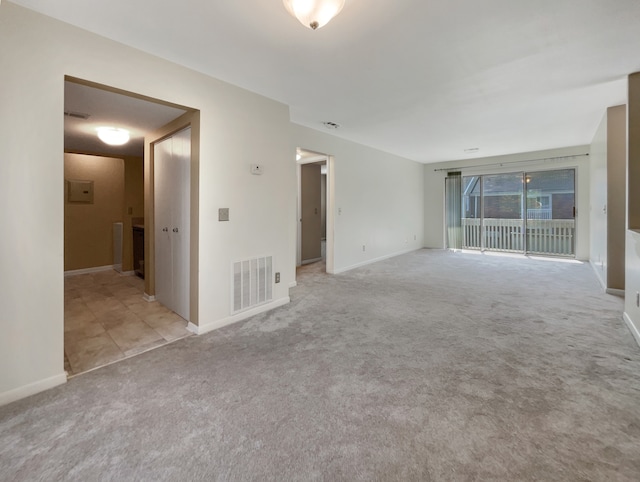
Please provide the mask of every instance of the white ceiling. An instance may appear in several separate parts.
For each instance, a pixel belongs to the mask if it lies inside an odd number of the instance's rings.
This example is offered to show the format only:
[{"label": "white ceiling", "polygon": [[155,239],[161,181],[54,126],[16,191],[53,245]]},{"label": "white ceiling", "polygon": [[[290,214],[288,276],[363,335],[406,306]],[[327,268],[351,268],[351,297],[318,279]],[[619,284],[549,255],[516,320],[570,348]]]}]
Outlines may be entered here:
[{"label": "white ceiling", "polygon": [[[12,0],[24,6],[288,104],[293,122],[323,130],[322,121],[334,121],[342,127],[330,133],[421,162],[428,162],[513,153],[590,143],[606,107],[626,102],[626,74],[640,70],[640,0],[348,0],[341,14],[317,32],[307,29],[288,14],[280,0],[136,0]],[[476,153],[464,153],[469,148],[480,148]]]},{"label": "white ceiling", "polygon": [[[145,134],[155,131],[186,112],[187,110],[161,104],[65,80],[65,113],[82,114],[90,115],[87,119],[64,115],[64,146],[66,151],[76,151],[114,156],[123,155],[143,157],[144,152],[144,138]],[[97,138],[96,128],[102,126],[118,127],[129,130],[131,138],[129,142],[122,146],[108,146]]]}]

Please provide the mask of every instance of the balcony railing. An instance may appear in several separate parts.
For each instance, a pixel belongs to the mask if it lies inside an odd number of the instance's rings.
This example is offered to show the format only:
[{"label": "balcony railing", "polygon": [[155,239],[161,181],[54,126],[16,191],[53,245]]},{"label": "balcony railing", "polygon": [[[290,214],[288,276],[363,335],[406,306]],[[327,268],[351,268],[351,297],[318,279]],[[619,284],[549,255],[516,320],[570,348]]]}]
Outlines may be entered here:
[{"label": "balcony railing", "polygon": [[462,218],[463,236],[463,249],[483,249],[507,252],[525,252],[537,254],[571,256],[575,254],[575,220],[531,219],[526,221],[526,241],[522,235],[523,225],[523,219],[498,219],[490,218],[484,219],[484,246],[483,242],[483,231],[480,218]]}]

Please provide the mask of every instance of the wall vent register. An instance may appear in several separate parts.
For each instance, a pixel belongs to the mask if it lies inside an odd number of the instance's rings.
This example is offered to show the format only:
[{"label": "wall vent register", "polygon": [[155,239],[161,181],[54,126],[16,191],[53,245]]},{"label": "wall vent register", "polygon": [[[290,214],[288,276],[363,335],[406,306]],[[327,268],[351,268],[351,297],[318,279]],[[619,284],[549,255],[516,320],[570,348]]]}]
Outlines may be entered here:
[{"label": "wall vent register", "polygon": [[233,294],[232,305],[234,313],[246,310],[253,307],[269,302],[273,299],[273,287],[272,256],[266,256],[234,262],[232,276]]}]

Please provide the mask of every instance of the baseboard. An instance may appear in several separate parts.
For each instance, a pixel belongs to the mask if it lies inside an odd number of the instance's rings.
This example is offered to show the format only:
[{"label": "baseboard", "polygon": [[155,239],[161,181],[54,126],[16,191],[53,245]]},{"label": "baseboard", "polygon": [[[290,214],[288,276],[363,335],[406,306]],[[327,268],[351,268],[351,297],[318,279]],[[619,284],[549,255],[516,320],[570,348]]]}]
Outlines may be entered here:
[{"label": "baseboard", "polygon": [[152,302],[156,301],[156,299],[155,295],[150,295],[146,293],[143,294],[143,299],[148,302]]},{"label": "baseboard", "polygon": [[222,319],[207,323],[204,323],[197,325],[190,323],[187,328],[195,334],[200,335],[229,325],[248,318],[255,315],[268,311],[287,304],[291,301],[288,296],[257,307]]},{"label": "baseboard", "polygon": [[333,274],[337,274],[346,272],[351,270],[357,268],[371,264],[388,259],[398,256],[421,250],[424,248],[412,248],[405,250],[401,251],[368,260],[358,263],[342,268],[335,269]]},{"label": "baseboard", "polygon": [[631,319],[626,312],[623,314],[623,318],[625,322],[625,323],[631,332],[635,340],[639,347],[640,347],[640,330],[636,327],[634,323]]},{"label": "baseboard", "polygon": [[294,281],[290,283],[289,286],[290,290],[292,288],[295,288],[297,285],[297,281]]},{"label": "baseboard", "polygon": [[301,266],[314,263],[322,260],[323,258],[321,257],[317,257],[319,258],[307,259],[309,260],[304,260],[301,262]]},{"label": "baseboard", "polygon": [[67,379],[66,372],[61,373],[61,374],[26,385],[0,394],[0,406],[2,406],[27,397],[52,388],[62,384],[66,383]]},{"label": "baseboard", "polygon": [[607,289],[606,283],[602,275],[603,275],[601,268],[595,264],[594,263],[594,262],[590,260],[589,263],[593,269],[594,272],[598,280],[602,287],[602,289],[606,291]]},{"label": "baseboard", "polygon": [[78,275],[94,273],[108,271],[114,269],[114,265],[106,265],[106,266],[87,268],[74,270],[64,271],[64,277],[74,276]]},{"label": "baseboard", "polygon": [[624,298],[625,296],[625,290],[609,288],[608,288],[605,290],[607,294],[609,294],[620,297]]},{"label": "baseboard", "polygon": [[119,274],[122,276],[134,276],[136,274],[135,270],[130,270],[132,271],[124,271]]}]

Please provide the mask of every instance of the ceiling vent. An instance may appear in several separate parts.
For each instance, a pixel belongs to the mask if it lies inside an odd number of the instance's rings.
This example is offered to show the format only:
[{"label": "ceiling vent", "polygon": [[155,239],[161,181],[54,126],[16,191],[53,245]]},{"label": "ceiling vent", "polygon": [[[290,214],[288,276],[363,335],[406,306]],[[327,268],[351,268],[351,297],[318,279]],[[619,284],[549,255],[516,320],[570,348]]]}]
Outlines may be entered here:
[{"label": "ceiling vent", "polygon": [[327,122],[323,122],[323,125],[328,129],[337,129],[341,126],[340,125],[334,122],[328,121]]},{"label": "ceiling vent", "polygon": [[64,114],[66,116],[81,119],[86,120],[91,116],[88,114],[79,112],[69,111],[65,111]]}]

